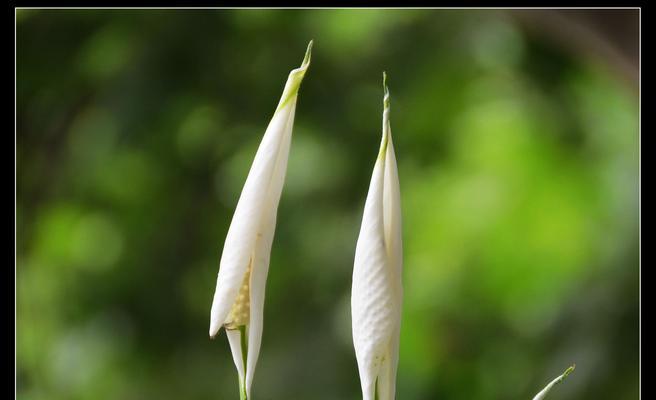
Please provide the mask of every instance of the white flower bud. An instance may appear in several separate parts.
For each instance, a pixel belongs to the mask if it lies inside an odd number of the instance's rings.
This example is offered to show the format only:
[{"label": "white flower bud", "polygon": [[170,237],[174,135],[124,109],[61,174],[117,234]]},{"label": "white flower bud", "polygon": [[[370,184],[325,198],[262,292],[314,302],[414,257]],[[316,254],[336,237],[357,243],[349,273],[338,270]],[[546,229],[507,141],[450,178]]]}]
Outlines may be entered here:
[{"label": "white flower bud", "polygon": [[264,134],[243,188],[224,244],[211,311],[209,335],[213,338],[217,335],[221,327],[225,327],[240,379],[240,395],[244,398],[250,398],[250,390],[261,344],[265,287],[268,271],[271,246],[274,234],[277,210],[285,177],[292,133],[298,91],[310,61],[312,40],[308,46],[302,65],[290,73],[278,106]]},{"label": "white flower bud", "polygon": [[384,94],[383,130],[380,150],[374,168],[365,205],[361,228],[356,248],[351,301],[353,338],[364,400],[393,400],[395,396],[396,374],[399,350],[399,342],[402,301],[402,242],[400,192],[397,168],[391,134],[389,119],[389,94],[384,73]]}]

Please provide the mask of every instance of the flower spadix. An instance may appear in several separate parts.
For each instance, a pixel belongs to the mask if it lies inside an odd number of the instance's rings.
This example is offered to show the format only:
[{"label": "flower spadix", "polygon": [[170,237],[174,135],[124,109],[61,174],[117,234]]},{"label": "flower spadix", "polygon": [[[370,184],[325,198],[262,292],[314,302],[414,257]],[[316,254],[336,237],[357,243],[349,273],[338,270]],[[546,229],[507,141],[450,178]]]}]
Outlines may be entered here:
[{"label": "flower spadix", "polygon": [[389,118],[390,105],[385,73],[383,77],[384,95],[382,138],[378,155],[373,171],[367,196],[355,254],[351,300],[352,324],[352,333],[364,400],[393,400],[395,396],[396,376],[398,360],[402,296],[402,245],[400,192],[397,168],[391,133]]},{"label": "flower spadix", "polygon": [[250,399],[250,390],[260,349],[263,325],[263,310],[266,278],[268,273],[270,253],[275,228],[277,211],[286,172],[296,106],[298,90],[310,63],[312,40],[308,46],[304,59],[300,67],[290,72],[280,101],[260,143],[242,191],[224,244],[211,311],[209,335],[214,338],[223,326],[226,332],[240,380],[240,397]]},{"label": "flower spadix", "polygon": [[542,390],[532,399],[534,400],[543,400],[553,387],[560,383],[575,369],[575,365],[572,365],[561,375],[556,378],[552,381]]}]

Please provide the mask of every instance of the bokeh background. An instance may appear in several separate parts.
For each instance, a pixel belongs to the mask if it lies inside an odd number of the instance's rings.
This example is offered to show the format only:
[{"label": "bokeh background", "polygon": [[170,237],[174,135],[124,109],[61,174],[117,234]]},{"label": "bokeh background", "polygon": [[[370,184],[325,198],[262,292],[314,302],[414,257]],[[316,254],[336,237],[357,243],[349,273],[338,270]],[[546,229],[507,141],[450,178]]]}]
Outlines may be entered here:
[{"label": "bokeh background", "polygon": [[350,290],[353,256],[367,188],[379,144],[382,107],[381,71],[388,71],[392,105],[391,118],[402,189],[405,291],[398,379],[399,399],[528,399],[573,362],[577,370],[549,396],[554,399],[638,399],[639,337],[637,11],[381,10],[17,10],[17,391],[19,399],[238,399],[236,375],[225,336],[208,340],[209,313],[223,241],[256,148],[276,106],[289,70],[300,65],[308,40],[315,39],[312,63],[300,92],[286,184],[281,198],[268,282],[263,343],[253,389],[254,399],[361,399],[350,329]]}]

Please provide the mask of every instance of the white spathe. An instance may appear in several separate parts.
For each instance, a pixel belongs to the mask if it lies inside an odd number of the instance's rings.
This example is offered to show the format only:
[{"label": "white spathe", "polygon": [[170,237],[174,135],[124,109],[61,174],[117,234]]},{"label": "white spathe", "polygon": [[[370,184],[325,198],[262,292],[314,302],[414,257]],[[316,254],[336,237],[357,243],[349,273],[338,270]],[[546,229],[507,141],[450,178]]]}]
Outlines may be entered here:
[{"label": "white spathe", "polygon": [[389,121],[389,94],[384,73],[383,85],[384,89],[383,131],[380,148],[371,179],[355,254],[351,300],[352,324],[352,332],[364,400],[391,400],[395,398],[396,375],[398,362],[400,327],[402,300],[402,239],[400,193],[398,174]]},{"label": "white spathe", "polygon": [[[277,211],[286,172],[298,92],[299,88],[310,62],[312,42],[311,40],[301,66],[291,71],[278,106],[263,136],[242,191],[224,244],[211,311],[209,335],[214,338],[222,327],[226,327],[227,334],[240,379],[240,390],[250,399],[250,390],[261,344],[266,277],[268,273],[270,253],[275,228]],[[244,360],[243,353],[246,349],[248,354]]]}]

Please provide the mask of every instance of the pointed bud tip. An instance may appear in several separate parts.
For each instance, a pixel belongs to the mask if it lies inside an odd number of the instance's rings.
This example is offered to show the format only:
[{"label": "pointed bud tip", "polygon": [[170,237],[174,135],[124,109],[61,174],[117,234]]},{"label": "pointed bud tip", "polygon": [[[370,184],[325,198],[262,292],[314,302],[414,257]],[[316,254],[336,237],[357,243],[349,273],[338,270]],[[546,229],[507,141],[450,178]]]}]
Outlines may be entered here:
[{"label": "pointed bud tip", "polygon": [[387,75],[385,71],[383,71],[383,78],[384,98],[384,108],[387,109],[390,107],[389,95],[389,91],[387,83]]},{"label": "pointed bud tip", "polygon": [[276,111],[277,112],[285,106],[290,100],[295,99],[302,81],[309,66],[311,59],[311,52],[313,44],[313,40],[310,40],[301,66],[292,70],[289,75],[286,85]]},{"label": "pointed bud tip", "polygon": [[573,365],[566,369],[562,376],[564,378],[568,376],[569,374],[575,370],[576,364],[573,364]]},{"label": "pointed bud tip", "polygon": [[386,71],[383,71],[383,79],[384,97],[383,101],[384,105],[383,120],[383,129],[381,143],[379,151],[379,157],[384,157],[387,148],[389,132],[389,111],[390,107],[389,94],[389,90],[387,84],[387,75]]},{"label": "pointed bud tip", "polygon": [[307,48],[301,67],[309,65],[309,64],[311,60],[311,54],[313,43],[313,38],[308,44]]},{"label": "pointed bud tip", "polygon": [[216,326],[216,324],[212,323],[210,324],[209,335],[210,339],[215,339],[220,329],[220,326]]}]

